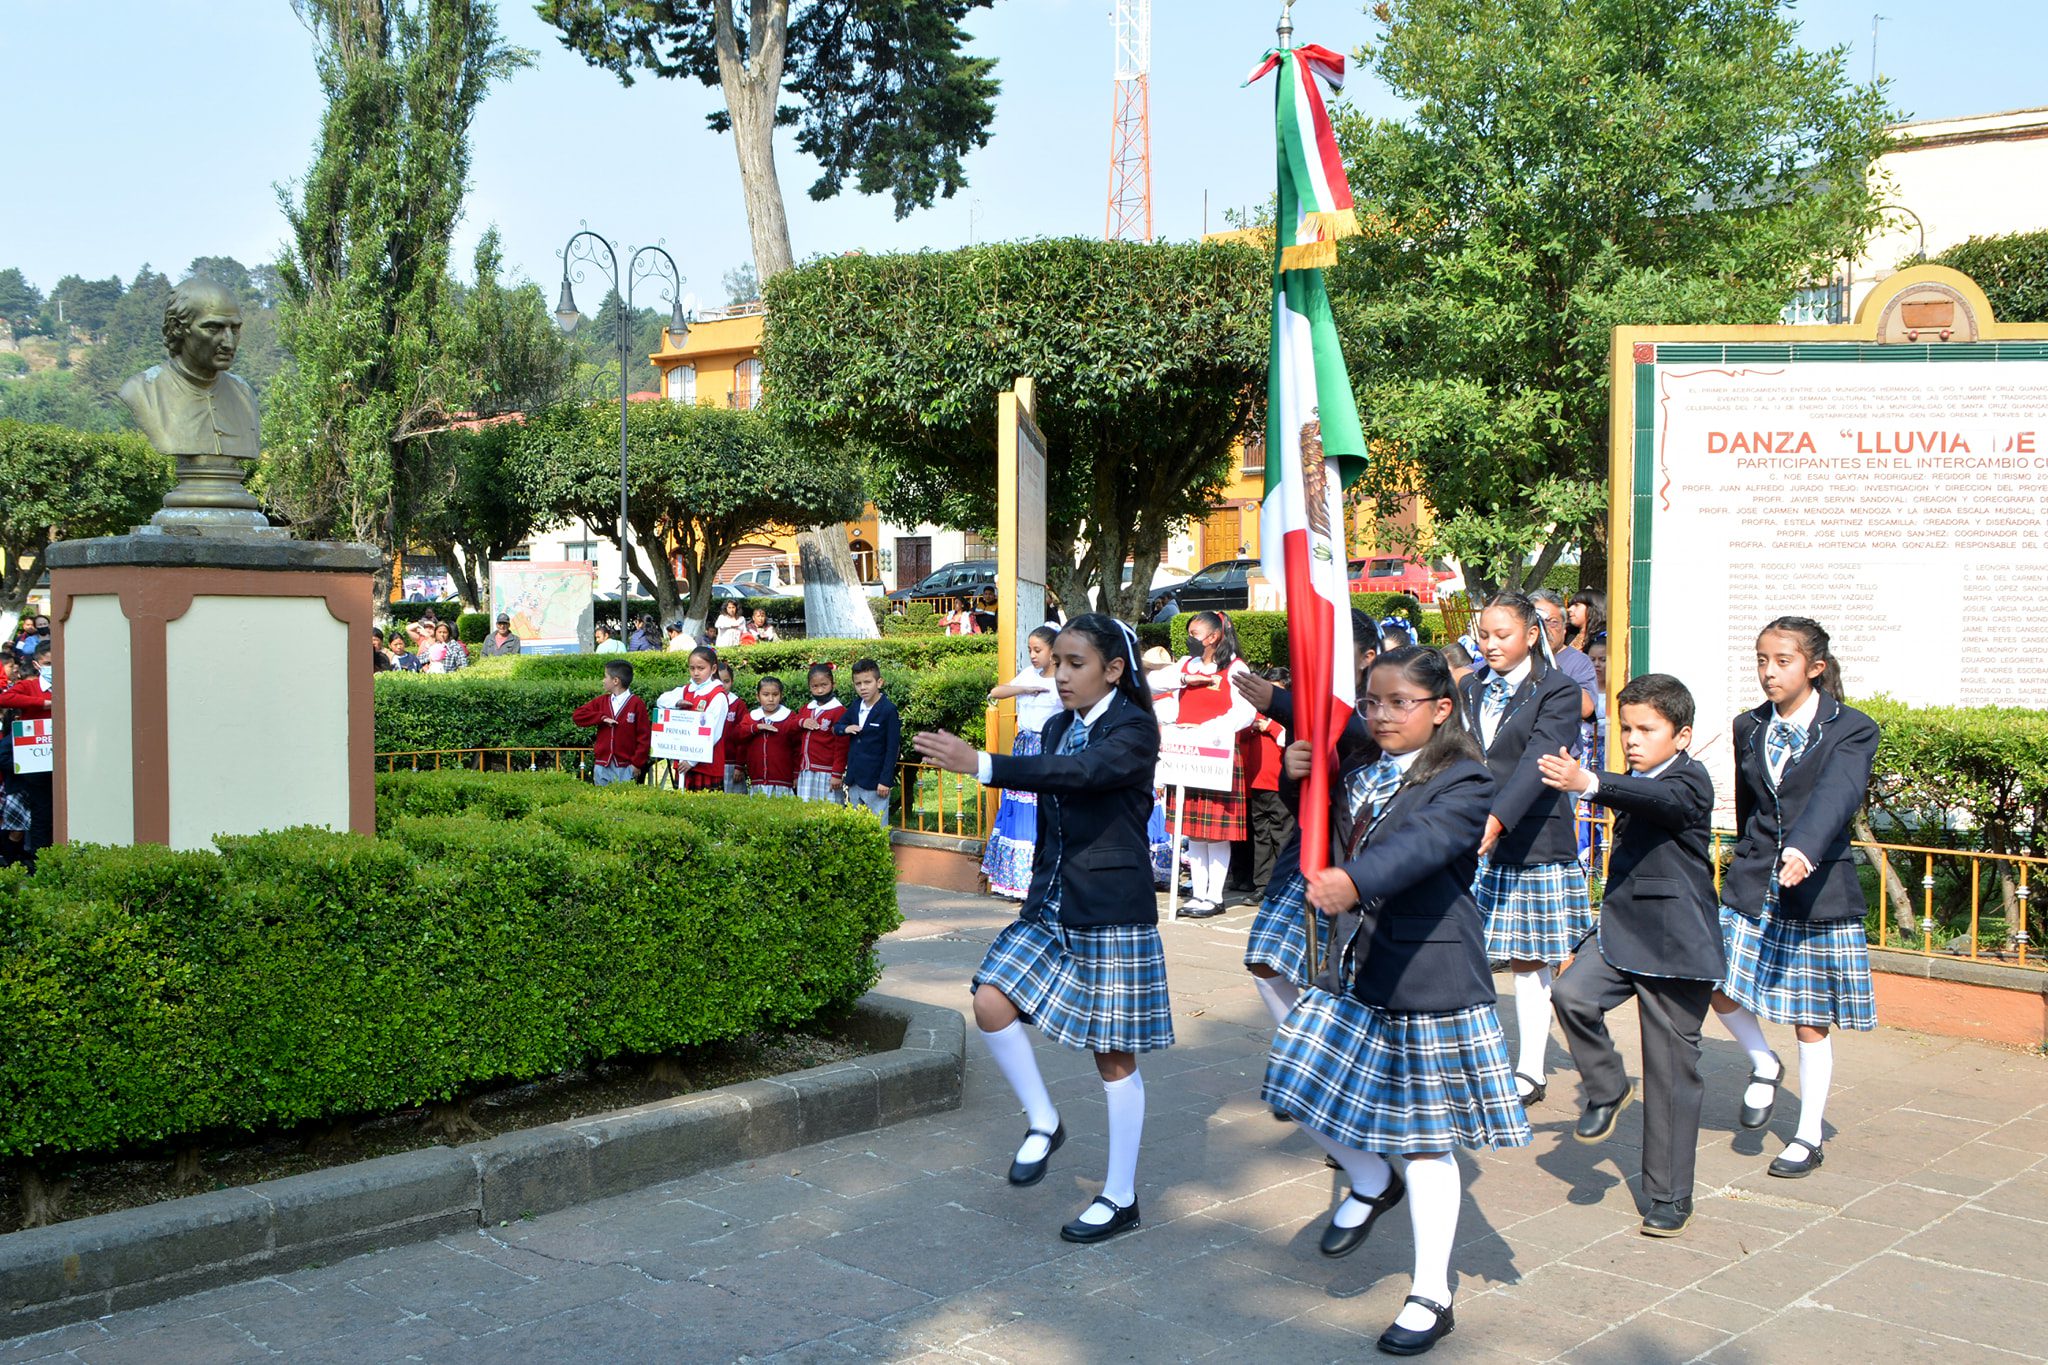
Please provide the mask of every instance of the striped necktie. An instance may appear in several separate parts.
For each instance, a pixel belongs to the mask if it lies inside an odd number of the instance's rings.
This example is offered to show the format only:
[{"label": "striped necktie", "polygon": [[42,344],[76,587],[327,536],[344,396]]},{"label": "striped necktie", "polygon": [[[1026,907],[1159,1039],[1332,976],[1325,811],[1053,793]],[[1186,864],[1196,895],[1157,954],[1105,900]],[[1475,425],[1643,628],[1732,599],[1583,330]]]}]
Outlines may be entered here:
[{"label": "striped necktie", "polygon": [[1779,718],[1771,723],[1766,739],[1767,766],[1773,786],[1780,781],[1784,769],[1792,757],[1802,749],[1806,738],[1806,727]]},{"label": "striped necktie", "polygon": [[[1056,923],[1060,905],[1063,875],[1064,843],[1063,815],[1055,797],[1051,801],[1054,834],[1059,838],[1059,848],[1055,858],[1055,874],[1051,879],[1043,913]],[[1061,756],[1079,753],[1086,748],[1089,728],[1086,722],[1077,715],[1055,751]]]},{"label": "striped necktie", "polygon": [[1399,786],[1402,778],[1401,770],[1392,756],[1383,756],[1365,769],[1355,771],[1346,784],[1354,820],[1364,815],[1368,828],[1383,814],[1385,805]]}]

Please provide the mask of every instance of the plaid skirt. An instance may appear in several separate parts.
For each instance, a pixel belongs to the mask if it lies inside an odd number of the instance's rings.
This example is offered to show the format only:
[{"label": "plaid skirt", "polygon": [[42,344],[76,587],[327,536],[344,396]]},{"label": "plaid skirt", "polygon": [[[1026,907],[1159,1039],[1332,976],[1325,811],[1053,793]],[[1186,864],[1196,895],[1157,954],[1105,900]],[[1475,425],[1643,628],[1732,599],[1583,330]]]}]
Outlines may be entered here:
[{"label": "plaid skirt", "polygon": [[842,805],[842,794],[831,789],[832,774],[822,771],[805,770],[798,773],[795,793],[801,799],[807,801],[820,801]]},{"label": "plaid skirt", "polygon": [[746,794],[758,797],[794,797],[797,791],[791,786],[763,783],[753,783],[746,788]]},{"label": "plaid skirt", "polygon": [[[1032,875],[1037,829],[1037,794],[1004,789],[992,832],[986,841],[981,867],[991,893],[1022,901],[1027,894]],[[1042,735],[1037,731],[1020,731],[1011,750],[1014,756],[1033,756],[1042,752]]]},{"label": "plaid skirt", "polygon": [[723,789],[730,794],[744,794],[749,788],[749,775],[745,765],[728,763],[724,767]]},{"label": "plaid skirt", "polygon": [[[1228,793],[1188,790],[1185,801],[1183,837],[1195,841],[1240,841],[1249,838],[1247,787],[1242,748],[1234,746],[1231,789]],[[1170,834],[1172,830],[1172,812],[1170,796],[1166,825]]]},{"label": "plaid skirt", "polygon": [[1724,905],[1721,909],[1721,924],[1728,964],[1723,994],[1771,1023],[1866,1031],[1875,1028],[1876,1014],[1865,929],[1860,920],[1815,922],[1781,919],[1768,914],[1754,920]]},{"label": "plaid skirt", "polygon": [[1533,864],[1496,864],[1481,858],[1472,891],[1486,927],[1486,951],[1490,962],[1537,961],[1553,965],[1564,962],[1595,924],[1584,867],[1576,861]]},{"label": "plaid skirt", "polygon": [[1174,1038],[1162,943],[1156,926],[1115,925],[1068,928],[1050,920],[1019,918],[999,933],[973,977],[972,986],[995,985],[1017,1008],[1021,1016],[1051,1041],[1091,1052],[1143,1052],[1171,1047]]},{"label": "plaid skirt", "polygon": [[1515,1086],[1496,1011],[1486,1003],[1444,1013],[1401,1013],[1311,987],[1302,994],[1274,1040],[1261,1093],[1266,1102],[1309,1128],[1354,1148],[1386,1154],[1434,1153],[1459,1148],[1529,1145],[1533,1135]]},{"label": "plaid skirt", "polygon": [[[1300,988],[1309,986],[1306,917],[1307,913],[1306,884],[1298,869],[1279,879],[1260,905],[1253,922],[1243,960],[1246,966],[1263,965]],[[1328,961],[1331,920],[1320,914],[1315,914],[1318,962]]]},{"label": "plaid skirt", "polygon": [[726,770],[720,765],[699,763],[687,769],[684,774],[683,789],[690,791],[726,791]]}]

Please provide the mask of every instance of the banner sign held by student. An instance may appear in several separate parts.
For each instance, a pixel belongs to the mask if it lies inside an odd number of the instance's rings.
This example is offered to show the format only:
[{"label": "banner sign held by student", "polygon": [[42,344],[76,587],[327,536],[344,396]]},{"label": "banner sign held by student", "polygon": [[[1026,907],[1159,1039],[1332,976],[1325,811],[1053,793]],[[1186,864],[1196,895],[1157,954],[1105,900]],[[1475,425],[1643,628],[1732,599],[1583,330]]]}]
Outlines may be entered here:
[{"label": "banner sign held by student", "polygon": [[21,773],[53,771],[54,745],[53,722],[47,719],[39,720],[20,720],[13,723],[13,755],[15,771]]},{"label": "banner sign held by student", "polygon": [[716,746],[716,734],[705,713],[675,708],[656,708],[650,738],[650,757],[658,759],[667,759],[693,763],[711,762]]},{"label": "banner sign held by student", "polygon": [[1155,783],[1164,787],[1178,786],[1205,791],[1227,791],[1231,790],[1234,751],[1231,746],[1203,742],[1187,732],[1176,733],[1176,727],[1163,727]]}]

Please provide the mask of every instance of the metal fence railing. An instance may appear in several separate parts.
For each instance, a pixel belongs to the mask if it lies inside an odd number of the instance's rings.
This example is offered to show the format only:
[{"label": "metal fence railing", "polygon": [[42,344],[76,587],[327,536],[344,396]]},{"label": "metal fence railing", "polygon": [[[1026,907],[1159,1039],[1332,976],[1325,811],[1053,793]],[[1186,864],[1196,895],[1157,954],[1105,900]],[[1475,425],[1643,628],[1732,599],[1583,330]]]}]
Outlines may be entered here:
[{"label": "metal fence railing", "polygon": [[373,756],[373,772],[464,770],[469,771],[540,771],[576,773],[587,777],[590,772],[591,750],[585,748],[509,746],[489,748],[379,752]]}]

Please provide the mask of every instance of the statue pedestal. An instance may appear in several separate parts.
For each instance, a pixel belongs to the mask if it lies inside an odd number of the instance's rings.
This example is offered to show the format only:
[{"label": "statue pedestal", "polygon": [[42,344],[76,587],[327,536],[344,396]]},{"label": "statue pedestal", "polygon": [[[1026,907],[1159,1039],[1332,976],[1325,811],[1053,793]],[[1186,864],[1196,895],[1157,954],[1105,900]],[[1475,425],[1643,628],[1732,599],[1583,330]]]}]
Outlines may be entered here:
[{"label": "statue pedestal", "polygon": [[54,818],[57,841],[209,848],[216,836],[307,825],[374,833],[371,629],[377,550],[365,544],[297,541],[262,533],[165,534],[158,532],[56,543],[50,550],[55,682]]}]

